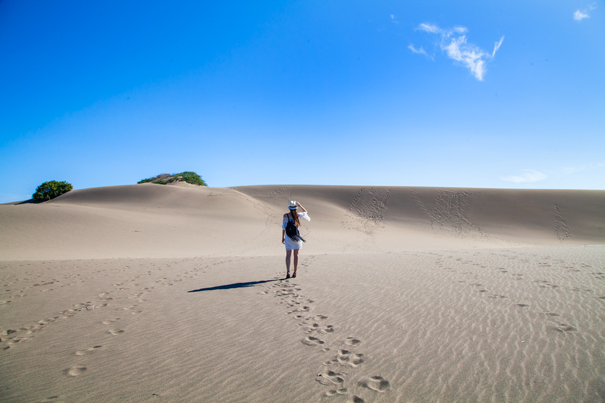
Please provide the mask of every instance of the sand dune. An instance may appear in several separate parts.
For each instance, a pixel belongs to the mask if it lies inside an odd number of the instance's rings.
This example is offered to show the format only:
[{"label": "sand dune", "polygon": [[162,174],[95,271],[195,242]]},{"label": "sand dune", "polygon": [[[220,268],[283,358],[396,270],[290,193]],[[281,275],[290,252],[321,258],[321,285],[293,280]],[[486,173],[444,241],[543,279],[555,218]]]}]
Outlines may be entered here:
[{"label": "sand dune", "polygon": [[345,253],[454,248],[462,247],[472,238],[476,247],[491,247],[495,245],[545,245],[602,243],[605,236],[605,191],[567,191],[458,189],[314,186],[256,186],[232,188],[207,188],[191,186],[163,186],[147,184],[76,190],[44,204],[0,205],[0,260],[141,257],[159,257],[251,255],[281,255],[280,230],[281,217],[289,200],[300,199],[312,214],[313,219],[304,229],[312,241],[307,244],[308,253]]},{"label": "sand dune", "polygon": [[[605,192],[316,186],[258,186],[231,188],[144,185],[75,190],[45,204],[0,204],[0,400],[8,402],[148,402],[600,402],[605,401]],[[297,279],[284,280],[283,247],[280,242],[281,217],[289,200],[299,200],[309,211],[312,221],[303,223],[302,234],[307,238]]]}]

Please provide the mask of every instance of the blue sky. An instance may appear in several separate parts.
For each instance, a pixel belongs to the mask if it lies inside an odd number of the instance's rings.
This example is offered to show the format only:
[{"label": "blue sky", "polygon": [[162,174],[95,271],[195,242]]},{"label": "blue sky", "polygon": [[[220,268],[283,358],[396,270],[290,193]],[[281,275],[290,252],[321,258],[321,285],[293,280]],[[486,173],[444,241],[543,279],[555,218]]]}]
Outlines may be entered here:
[{"label": "blue sky", "polygon": [[605,2],[575,1],[490,2],[480,1],[345,1],[181,2],[67,1],[53,2],[0,0],[0,42],[2,93],[0,100],[0,169],[5,173],[0,202],[29,199],[37,186],[47,180],[66,180],[78,188],[130,184],[157,174],[195,170],[212,186],[275,184],[314,184],[514,188],[605,189]]}]

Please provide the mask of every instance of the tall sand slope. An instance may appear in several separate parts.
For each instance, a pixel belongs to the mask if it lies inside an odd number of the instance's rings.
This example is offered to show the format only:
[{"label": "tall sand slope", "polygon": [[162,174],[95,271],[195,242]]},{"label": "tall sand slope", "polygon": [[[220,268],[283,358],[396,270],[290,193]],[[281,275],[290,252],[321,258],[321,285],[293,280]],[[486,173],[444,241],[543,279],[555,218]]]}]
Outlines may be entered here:
[{"label": "tall sand slope", "polygon": [[470,189],[406,187],[316,186],[252,186],[228,188],[144,184],[75,190],[43,204],[19,203],[0,205],[0,260],[74,259],[140,257],[178,257],[239,255],[262,256],[282,254],[281,235],[282,217],[290,200],[298,200],[308,209],[312,222],[303,222],[302,234],[307,240],[304,253],[313,254],[386,252],[391,251],[460,248],[472,240],[473,247],[601,244],[605,242],[605,191]]}]

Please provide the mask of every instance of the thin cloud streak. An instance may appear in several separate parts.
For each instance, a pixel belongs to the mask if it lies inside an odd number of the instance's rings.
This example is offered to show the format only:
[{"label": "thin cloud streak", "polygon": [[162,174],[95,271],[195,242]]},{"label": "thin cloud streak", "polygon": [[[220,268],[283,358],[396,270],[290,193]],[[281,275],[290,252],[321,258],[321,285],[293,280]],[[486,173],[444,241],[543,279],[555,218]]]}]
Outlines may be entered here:
[{"label": "thin cloud streak", "polygon": [[418,29],[431,33],[439,33],[444,32],[438,26],[430,24],[425,23],[421,23]]},{"label": "thin cloud streak", "polygon": [[504,177],[501,177],[502,180],[515,183],[528,183],[535,182],[543,180],[548,176],[536,170],[526,169],[523,174]]},{"label": "thin cloud streak", "polygon": [[501,46],[503,42],[504,38],[504,35],[499,41],[495,43],[494,49],[492,53],[492,58],[494,58],[497,51]]},{"label": "thin cloud streak", "polygon": [[421,47],[418,49],[415,48],[413,44],[411,44],[407,47],[414,53],[417,54],[421,54],[431,59],[434,59],[429,55],[428,55],[426,51]]},{"label": "thin cloud streak", "polygon": [[[460,63],[471,71],[473,75],[477,80],[482,81],[486,72],[486,64],[495,58],[496,53],[503,43],[504,35],[495,43],[493,51],[490,53],[484,51],[477,46],[468,42],[465,33],[469,32],[466,27],[458,26],[451,29],[443,29],[434,24],[426,23],[421,23],[417,29],[428,33],[440,35],[442,39],[438,45],[442,51],[446,52],[447,56],[451,59]],[[412,45],[408,46],[414,53],[423,54],[427,54],[416,50]]]}]

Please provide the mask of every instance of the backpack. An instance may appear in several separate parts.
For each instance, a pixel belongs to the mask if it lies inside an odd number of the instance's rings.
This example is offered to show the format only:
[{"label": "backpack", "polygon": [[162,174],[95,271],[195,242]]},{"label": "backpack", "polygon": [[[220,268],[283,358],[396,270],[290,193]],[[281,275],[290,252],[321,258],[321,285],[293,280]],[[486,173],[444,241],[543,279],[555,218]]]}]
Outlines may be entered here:
[{"label": "backpack", "polygon": [[293,218],[292,219],[288,218],[288,221],[285,230],[287,236],[294,241],[301,241],[306,242],[300,235],[300,233],[298,227],[297,227]]}]

